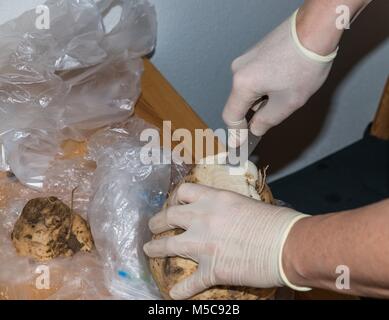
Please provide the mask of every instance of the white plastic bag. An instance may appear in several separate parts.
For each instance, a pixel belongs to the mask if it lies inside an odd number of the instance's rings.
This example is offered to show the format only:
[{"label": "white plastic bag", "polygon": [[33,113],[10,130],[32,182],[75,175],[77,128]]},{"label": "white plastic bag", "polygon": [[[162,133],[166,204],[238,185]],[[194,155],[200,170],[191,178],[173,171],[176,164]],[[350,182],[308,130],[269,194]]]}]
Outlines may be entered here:
[{"label": "white plastic bag", "polygon": [[[44,4],[49,8],[50,18],[50,29],[39,30],[35,25],[37,17],[35,10],[27,12],[18,18],[0,26],[0,127],[0,170],[11,169],[22,183],[37,189],[42,188],[45,172],[56,153],[62,140],[71,138],[77,140],[82,140],[97,129],[126,119],[133,113],[134,107],[140,93],[140,78],[143,71],[142,57],[154,49],[156,34],[156,18],[154,9],[147,0],[102,0],[96,4],[93,0],[49,0]],[[109,33],[105,32],[103,17],[114,4],[121,5],[122,12],[119,22]],[[34,159],[38,153],[42,154],[39,162]],[[34,145],[34,151],[28,150],[32,140]]]}]

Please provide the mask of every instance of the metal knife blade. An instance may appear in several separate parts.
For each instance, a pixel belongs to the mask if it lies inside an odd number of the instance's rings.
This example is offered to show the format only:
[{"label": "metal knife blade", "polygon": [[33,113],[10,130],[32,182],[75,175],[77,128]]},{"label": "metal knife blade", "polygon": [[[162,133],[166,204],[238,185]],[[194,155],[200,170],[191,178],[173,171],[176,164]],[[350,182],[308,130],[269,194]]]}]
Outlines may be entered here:
[{"label": "metal knife blade", "polygon": [[[235,149],[233,154],[238,158],[242,157],[241,156],[241,150],[244,149],[248,151],[247,160],[256,149],[262,137],[254,135],[249,129],[247,133],[247,138],[243,145],[236,147],[238,148],[233,148],[227,144],[228,150],[227,150],[230,155],[230,149]],[[246,117],[247,123],[250,124],[251,120],[257,111],[268,103],[269,97],[267,96],[263,96],[255,102],[253,106],[250,110]],[[234,163],[227,156],[227,165],[235,167],[240,166],[240,162]]]},{"label": "metal knife blade", "polygon": [[258,145],[262,137],[261,136],[257,136],[251,133],[251,131],[249,131],[248,134],[248,157],[250,157],[253,152],[254,152]]},{"label": "metal knife blade", "polygon": [[[236,148],[229,146],[228,149],[227,165],[234,167],[238,167],[242,165],[242,161],[248,160],[250,156],[254,151],[258,145],[261,139],[261,137],[260,136],[256,136],[253,134],[248,130],[248,136],[245,142],[241,145]],[[242,154],[242,152],[244,152],[247,154]]]}]

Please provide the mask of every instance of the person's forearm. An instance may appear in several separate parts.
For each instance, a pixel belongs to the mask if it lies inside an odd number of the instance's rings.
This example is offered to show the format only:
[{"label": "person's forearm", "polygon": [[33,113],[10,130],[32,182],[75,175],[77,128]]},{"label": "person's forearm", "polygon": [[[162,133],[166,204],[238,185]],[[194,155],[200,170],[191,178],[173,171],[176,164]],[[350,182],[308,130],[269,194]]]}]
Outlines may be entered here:
[{"label": "person's forearm", "polygon": [[[313,287],[333,290],[348,294],[377,297],[389,297],[389,199],[382,202],[366,207],[350,211],[306,218],[297,223],[291,231],[286,242],[283,253],[283,264],[286,275],[293,284],[306,287]],[[350,290],[341,290],[336,285],[336,279],[341,275],[336,272],[338,266],[345,266],[350,270]]]},{"label": "person's forearm", "polygon": [[346,5],[350,10],[350,20],[373,0],[306,0],[303,6],[299,9],[299,13],[297,17],[297,30],[299,38],[302,44],[308,49],[322,55],[328,55],[336,49],[344,31],[344,29],[339,29],[336,24],[336,21],[340,14],[335,10],[342,5]]}]

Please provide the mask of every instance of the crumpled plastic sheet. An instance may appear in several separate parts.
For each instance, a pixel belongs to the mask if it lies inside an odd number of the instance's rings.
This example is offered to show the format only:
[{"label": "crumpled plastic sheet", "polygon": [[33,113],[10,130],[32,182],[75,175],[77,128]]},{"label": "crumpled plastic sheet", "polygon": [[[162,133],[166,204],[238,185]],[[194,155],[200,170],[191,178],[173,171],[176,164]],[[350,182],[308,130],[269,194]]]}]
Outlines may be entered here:
[{"label": "crumpled plastic sheet", "polygon": [[85,219],[88,208],[90,197],[92,193],[92,183],[94,172],[96,167],[94,163],[81,157],[79,157],[72,159],[67,159],[54,162],[48,169],[44,183],[43,192],[57,195],[63,202],[71,204],[73,200],[73,207],[75,211],[81,213]]},{"label": "crumpled plastic sheet", "polygon": [[[126,123],[98,131],[89,138],[87,154],[73,159],[58,160],[51,165],[46,176],[43,189],[39,191],[27,187],[17,182],[16,177],[0,175],[0,266],[0,299],[161,299],[158,290],[152,279],[142,247],[151,237],[147,224],[150,217],[161,209],[168,193],[186,175],[189,168],[181,165],[159,164],[143,165],[140,159],[142,144],[139,140],[140,133],[151,126],[139,118],[131,118]],[[10,238],[13,227],[25,204],[32,198],[50,196],[56,196],[70,206],[72,191],[75,187],[74,210],[89,220],[96,248],[92,253],[79,253],[69,258],[58,258],[46,263],[37,262],[17,255]],[[51,281],[50,290],[39,290],[34,287],[37,277],[36,268],[41,265],[49,266]]]},{"label": "crumpled plastic sheet", "polygon": [[[33,188],[41,189],[46,172],[52,159],[59,152],[59,146],[64,139],[82,140],[99,128],[124,120],[130,116],[140,93],[140,80],[143,70],[143,64],[141,57],[152,51],[155,45],[157,24],[154,7],[146,0],[101,0],[96,3],[92,0],[49,0],[44,4],[49,8],[50,18],[50,28],[46,30],[38,30],[35,25],[37,14],[32,10],[0,27],[0,131],[0,171],[12,171],[21,182]],[[103,18],[116,3],[123,9],[119,22],[108,34],[105,29]]]}]

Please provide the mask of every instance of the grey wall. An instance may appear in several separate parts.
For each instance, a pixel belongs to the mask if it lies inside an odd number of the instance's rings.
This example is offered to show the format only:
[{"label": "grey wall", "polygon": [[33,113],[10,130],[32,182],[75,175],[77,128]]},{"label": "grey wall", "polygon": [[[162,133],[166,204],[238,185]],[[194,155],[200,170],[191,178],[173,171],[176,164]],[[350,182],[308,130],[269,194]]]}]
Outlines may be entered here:
[{"label": "grey wall", "polygon": [[[212,128],[222,127],[221,113],[229,93],[231,82],[230,65],[233,59],[253,45],[291,14],[295,8],[301,4],[303,0],[151,0],[156,6],[159,18],[159,39],[153,61],[188,102]],[[259,155],[262,163],[271,165],[273,179],[294,171],[343,147],[359,139],[375,113],[384,84],[389,72],[389,0],[375,0],[372,4],[347,33],[342,43],[340,54],[328,81],[324,88],[300,111],[282,125],[274,129],[265,137],[259,149]],[[0,23],[5,21],[42,2],[37,0],[0,0]]]}]

